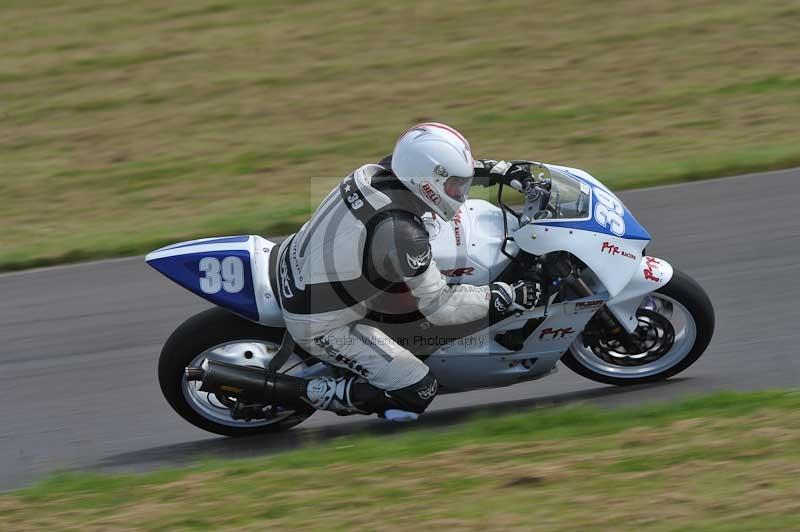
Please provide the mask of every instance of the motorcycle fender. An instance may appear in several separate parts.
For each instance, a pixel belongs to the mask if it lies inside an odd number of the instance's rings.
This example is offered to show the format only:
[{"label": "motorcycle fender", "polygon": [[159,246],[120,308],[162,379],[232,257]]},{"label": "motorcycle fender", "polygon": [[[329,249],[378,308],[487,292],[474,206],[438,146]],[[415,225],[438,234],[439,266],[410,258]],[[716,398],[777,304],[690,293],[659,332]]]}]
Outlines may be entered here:
[{"label": "motorcycle fender", "polygon": [[607,308],[617,319],[626,331],[632,333],[636,328],[638,324],[636,312],[645,296],[667,284],[673,275],[673,267],[666,261],[655,257],[645,256],[641,259],[639,266],[629,282],[620,293],[606,303]]}]

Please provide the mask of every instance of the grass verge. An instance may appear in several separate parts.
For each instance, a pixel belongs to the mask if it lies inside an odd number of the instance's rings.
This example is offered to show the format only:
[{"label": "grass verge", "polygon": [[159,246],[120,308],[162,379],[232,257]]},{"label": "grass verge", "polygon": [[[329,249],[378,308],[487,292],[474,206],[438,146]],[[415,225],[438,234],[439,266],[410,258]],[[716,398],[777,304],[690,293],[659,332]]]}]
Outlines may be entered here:
[{"label": "grass verge", "polygon": [[32,488],[0,496],[0,525],[12,530],[213,529],[417,530],[428,526],[466,530],[502,529],[507,530],[555,529],[562,530],[788,530],[800,527],[800,398],[796,390],[749,393],[727,393],[632,409],[612,410],[575,406],[476,420],[442,430],[419,430],[381,437],[355,436],[267,458],[232,461],[210,461],[194,467],[139,475],[70,474],[57,476]]},{"label": "grass verge", "polygon": [[800,98],[796,38],[800,9],[781,0],[750,2],[628,0],[539,2],[533,10],[525,0],[428,2],[318,1],[189,0],[125,2],[8,0],[0,3],[0,17],[7,22],[0,37],[0,177],[0,270],[144,252],[166,242],[231,233],[286,233],[302,223],[335,178],[390,151],[396,136],[412,123],[431,119],[451,123],[468,135],[478,157],[529,158],[582,167],[615,186],[637,186],[800,165],[796,118]]}]

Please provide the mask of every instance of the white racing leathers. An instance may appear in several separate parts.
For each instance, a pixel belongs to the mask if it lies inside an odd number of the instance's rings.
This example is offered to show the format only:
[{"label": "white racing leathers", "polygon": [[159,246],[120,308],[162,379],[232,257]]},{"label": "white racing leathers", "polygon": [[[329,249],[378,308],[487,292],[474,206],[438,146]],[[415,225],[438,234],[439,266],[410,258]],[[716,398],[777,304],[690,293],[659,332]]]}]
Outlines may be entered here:
[{"label": "white racing leathers", "polygon": [[[370,299],[401,283],[405,283],[416,300],[420,311],[432,325],[451,325],[476,321],[487,317],[490,306],[491,291],[489,286],[448,286],[433,261],[428,235],[420,218],[423,206],[382,166],[369,164],[362,167],[346,178],[328,195],[309,221],[295,234],[282,243],[277,265],[279,288],[286,326],[296,343],[318,359],[349,370],[361,378],[354,381],[309,385],[308,398],[316,407],[342,411],[354,408],[378,413],[392,406],[419,413],[429,404],[436,392],[437,385],[427,366],[381,330],[360,322],[366,316]],[[353,382],[364,382],[381,391],[380,399],[358,400]],[[383,397],[395,397],[397,404],[383,405]],[[363,385],[358,393],[365,394]]]}]

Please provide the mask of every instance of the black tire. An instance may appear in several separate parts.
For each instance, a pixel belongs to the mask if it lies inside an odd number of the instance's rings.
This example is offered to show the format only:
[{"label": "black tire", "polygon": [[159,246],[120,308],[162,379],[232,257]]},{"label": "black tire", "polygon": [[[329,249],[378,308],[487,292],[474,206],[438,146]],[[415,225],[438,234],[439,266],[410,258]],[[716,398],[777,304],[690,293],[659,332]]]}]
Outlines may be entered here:
[{"label": "black tire", "polygon": [[678,363],[662,372],[642,377],[630,377],[626,378],[614,377],[599,373],[583,365],[574,355],[571,348],[562,356],[561,361],[574,372],[591,380],[612,385],[624,386],[661,381],[665,380],[681,372],[693,364],[703,354],[712,338],[715,326],[715,318],[713,306],[708,296],[702,287],[688,275],[678,270],[674,270],[673,276],[668,283],[656,291],[681,303],[691,314],[695,322],[697,330],[696,338],[693,346],[684,358]]},{"label": "black tire", "polygon": [[215,307],[199,313],[186,320],[170,335],[161,352],[158,367],[158,378],[163,395],[174,410],[187,421],[204,430],[217,434],[234,437],[248,436],[283,431],[297,425],[313,414],[315,410],[311,406],[307,411],[297,412],[284,420],[268,425],[249,427],[234,427],[215,422],[201,415],[191,407],[184,395],[182,387],[185,367],[202,352],[215,346],[239,339],[264,340],[280,344],[284,330],[263,326],[247,320],[219,307]]}]

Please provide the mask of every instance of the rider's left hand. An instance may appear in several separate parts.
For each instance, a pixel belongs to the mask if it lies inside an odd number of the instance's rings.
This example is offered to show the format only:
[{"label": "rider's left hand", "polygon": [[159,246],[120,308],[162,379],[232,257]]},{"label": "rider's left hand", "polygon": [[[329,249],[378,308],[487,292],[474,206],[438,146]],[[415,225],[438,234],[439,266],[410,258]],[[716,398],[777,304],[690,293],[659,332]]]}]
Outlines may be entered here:
[{"label": "rider's left hand", "polygon": [[511,313],[516,310],[528,310],[535,307],[540,303],[541,295],[541,289],[540,284],[532,281],[525,280],[510,284],[502,282],[496,282],[491,284],[491,294],[490,311],[494,316],[499,316]]}]

